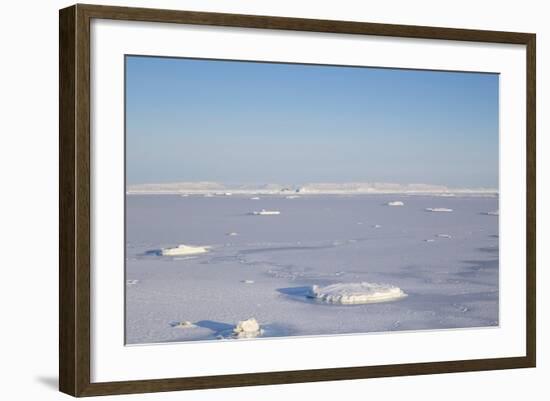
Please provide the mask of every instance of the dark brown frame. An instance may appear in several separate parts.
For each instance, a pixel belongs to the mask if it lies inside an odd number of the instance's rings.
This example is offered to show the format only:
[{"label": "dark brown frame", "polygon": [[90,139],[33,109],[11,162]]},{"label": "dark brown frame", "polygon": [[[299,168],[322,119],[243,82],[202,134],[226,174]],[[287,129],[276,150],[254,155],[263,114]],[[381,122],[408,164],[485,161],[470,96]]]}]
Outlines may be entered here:
[{"label": "dark brown frame", "polygon": [[[536,145],[535,131],[536,109],[536,34],[367,23],[361,22],[321,20],[167,10],[88,5],[78,4],[61,10],[59,16],[59,91],[60,95],[59,112],[60,135],[59,208],[60,239],[59,250],[59,385],[60,391],[75,396],[86,396],[213,388],[382,377],[534,367],[536,363]],[[90,112],[90,22],[91,18],[252,28],[433,39],[518,44],[526,46],[527,96],[527,179],[526,302],[526,356],[516,357],[357,367],[161,379],[90,383]]]}]

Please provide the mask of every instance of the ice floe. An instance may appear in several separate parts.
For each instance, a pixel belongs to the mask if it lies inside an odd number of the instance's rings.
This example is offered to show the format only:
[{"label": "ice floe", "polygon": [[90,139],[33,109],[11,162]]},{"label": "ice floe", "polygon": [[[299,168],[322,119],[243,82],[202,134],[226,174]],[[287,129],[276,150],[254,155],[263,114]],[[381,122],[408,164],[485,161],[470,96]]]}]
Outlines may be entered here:
[{"label": "ice floe", "polygon": [[290,195],[285,197],[287,199],[296,199],[301,197],[297,195]]},{"label": "ice floe", "polygon": [[373,228],[377,229],[383,227],[381,226],[382,225],[376,224],[372,226]]},{"label": "ice floe", "polygon": [[255,215],[263,215],[261,216],[270,215],[278,215],[282,212],[274,210],[269,210],[263,209],[260,211],[253,211],[252,214]]},{"label": "ice floe", "polygon": [[495,216],[499,216],[499,210],[494,210],[496,211],[491,211],[484,213],[487,215]]},{"label": "ice floe", "polygon": [[248,284],[253,284],[255,283],[254,280],[241,280],[241,283]]},{"label": "ice floe", "polygon": [[225,234],[228,236],[236,236],[240,235],[236,232],[229,232]]},{"label": "ice floe", "polygon": [[453,212],[453,209],[447,208],[426,208],[425,210],[429,212]]},{"label": "ice floe", "polygon": [[252,197],[249,199],[254,200],[260,200],[260,197]]},{"label": "ice floe", "polygon": [[246,320],[239,321],[233,330],[233,336],[236,338],[253,338],[259,336],[262,332],[261,328],[259,324],[255,318],[250,318]]},{"label": "ice floe", "polygon": [[308,297],[333,304],[342,304],[346,305],[355,304],[363,304],[390,301],[398,299],[407,296],[405,292],[399,288],[392,285],[364,282],[358,283],[341,283],[329,285],[324,287],[320,287],[316,285],[312,287]]},{"label": "ice floe", "polygon": [[404,206],[404,203],[401,201],[391,201],[387,203],[387,206]]},{"label": "ice floe", "polygon": [[448,234],[437,234],[436,236],[439,238],[443,238],[450,239],[452,238],[452,236]]},{"label": "ice floe", "polygon": [[176,322],[171,322],[171,326],[175,328],[177,328],[184,329],[197,327],[196,325],[189,321],[178,321]]},{"label": "ice floe", "polygon": [[193,246],[181,244],[179,246],[171,248],[163,248],[160,253],[164,256],[179,256],[194,255],[206,253],[209,251],[210,247],[208,246]]}]

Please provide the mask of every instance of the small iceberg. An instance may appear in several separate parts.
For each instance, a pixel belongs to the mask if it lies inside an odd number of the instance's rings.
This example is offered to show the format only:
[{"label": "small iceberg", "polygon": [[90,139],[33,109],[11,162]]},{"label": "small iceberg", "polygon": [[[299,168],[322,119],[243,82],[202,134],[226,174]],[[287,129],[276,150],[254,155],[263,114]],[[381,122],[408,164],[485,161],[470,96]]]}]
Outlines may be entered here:
[{"label": "small iceberg", "polygon": [[327,303],[348,305],[355,304],[363,304],[392,301],[408,296],[405,292],[399,288],[392,285],[364,282],[358,283],[339,283],[321,287],[314,285],[308,295],[309,298],[313,298]]},{"label": "small iceberg", "polygon": [[236,232],[230,232],[226,233],[226,236],[236,236],[240,235]]},{"label": "small iceberg", "polygon": [[260,326],[258,322],[257,322],[255,318],[250,318],[243,321],[239,321],[233,330],[233,337],[238,338],[254,338],[261,335],[262,331]]},{"label": "small iceberg", "polygon": [[202,254],[208,252],[210,248],[209,246],[191,246],[182,244],[178,246],[173,248],[163,248],[160,253],[164,256],[182,256]]},{"label": "small iceberg", "polygon": [[261,216],[268,215],[278,215],[282,212],[274,210],[269,210],[263,209],[260,211],[253,211],[252,214],[255,215],[263,215]]},{"label": "small iceberg", "polygon": [[453,212],[453,209],[447,208],[426,208],[425,210],[429,212]]},{"label": "small iceberg", "polygon": [[258,197],[252,197],[249,199],[254,200],[260,200],[260,198]]},{"label": "small iceberg", "polygon": [[248,284],[253,284],[256,283],[252,280],[241,280],[241,283]]},{"label": "small iceberg", "polygon": [[301,197],[297,195],[289,195],[291,196],[287,196],[284,198],[289,199],[296,199]]},{"label": "small iceberg", "polygon": [[196,325],[189,321],[178,321],[176,322],[172,322],[171,325],[172,327],[177,328],[184,329],[197,327]]},{"label": "small iceberg", "polygon": [[387,206],[404,206],[404,203],[401,201],[391,201],[387,203]]},{"label": "small iceberg", "polygon": [[383,227],[381,226],[382,225],[376,224],[372,226],[373,228],[377,229]]},{"label": "small iceberg", "polygon": [[435,240],[433,239],[426,239],[423,241],[428,242],[435,242]]},{"label": "small iceberg", "polygon": [[499,210],[494,210],[496,211],[490,211],[485,213],[486,215],[495,216],[499,216]]},{"label": "small iceberg", "polygon": [[452,238],[452,236],[448,234],[437,234],[436,236],[439,238],[443,238],[450,239]]}]

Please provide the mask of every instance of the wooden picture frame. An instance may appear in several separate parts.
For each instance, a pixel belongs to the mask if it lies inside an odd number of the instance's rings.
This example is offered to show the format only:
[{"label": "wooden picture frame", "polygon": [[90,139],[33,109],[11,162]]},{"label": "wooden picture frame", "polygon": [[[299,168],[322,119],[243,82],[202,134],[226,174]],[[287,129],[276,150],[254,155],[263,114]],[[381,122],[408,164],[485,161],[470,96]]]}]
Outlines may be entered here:
[{"label": "wooden picture frame", "polygon": [[[339,21],[149,9],[88,5],[79,4],[60,10],[59,18],[59,66],[59,94],[60,153],[59,192],[60,255],[59,274],[59,391],[75,396],[87,396],[243,386],[353,379],[534,367],[536,359],[536,291],[535,260],[536,243],[535,106],[535,56],[536,38],[535,34]],[[513,357],[388,365],[258,373],[94,383],[90,380],[91,351],[90,314],[90,212],[91,208],[90,179],[90,20],[101,19],[283,30],[464,41],[526,45],[527,99],[526,131],[527,135],[526,250],[526,356]]]}]

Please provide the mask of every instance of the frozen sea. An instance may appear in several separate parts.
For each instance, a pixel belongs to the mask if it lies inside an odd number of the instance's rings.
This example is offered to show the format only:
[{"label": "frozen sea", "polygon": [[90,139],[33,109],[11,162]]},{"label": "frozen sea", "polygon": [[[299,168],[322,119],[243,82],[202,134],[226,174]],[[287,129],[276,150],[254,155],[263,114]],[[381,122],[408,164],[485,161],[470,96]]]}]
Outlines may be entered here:
[{"label": "frozen sea", "polygon": [[[314,195],[288,199],[283,196],[260,196],[259,200],[251,200],[252,195],[217,196],[213,197],[166,195],[127,195],[126,200],[126,344],[226,339],[237,322],[254,317],[263,329],[262,337],[327,335],[405,330],[424,330],[495,326],[499,324],[499,259],[498,216],[486,214],[498,209],[498,197],[462,196],[451,197],[411,195]],[[306,297],[311,286],[358,282],[387,283],[401,288],[408,296],[395,301],[357,305],[328,304]],[[180,245],[212,246],[207,254],[183,257],[160,256],[159,249]],[[281,215],[257,216],[249,214],[262,209],[280,211]],[[428,212],[425,208],[450,208],[453,212]],[[389,201],[402,201],[404,206],[386,206]],[[178,326],[178,322],[192,322],[192,327]]]}]

